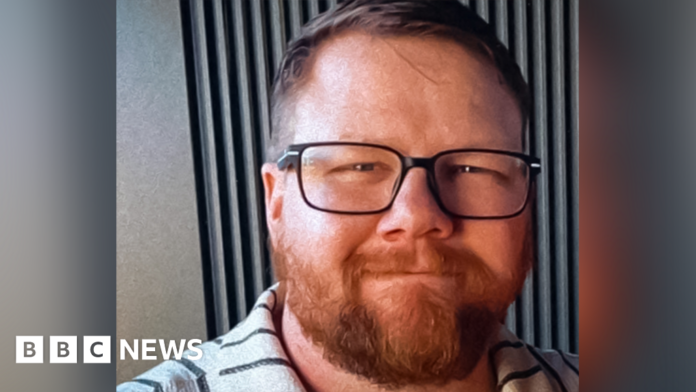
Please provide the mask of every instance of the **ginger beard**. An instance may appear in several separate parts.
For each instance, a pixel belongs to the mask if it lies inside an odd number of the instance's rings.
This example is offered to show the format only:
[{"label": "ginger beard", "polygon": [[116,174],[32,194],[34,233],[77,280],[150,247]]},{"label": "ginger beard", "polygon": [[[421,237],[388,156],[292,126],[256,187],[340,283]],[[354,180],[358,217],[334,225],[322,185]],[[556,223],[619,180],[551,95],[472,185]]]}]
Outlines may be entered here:
[{"label": "ginger beard", "polygon": [[504,319],[507,308],[521,289],[531,259],[527,240],[520,261],[505,279],[496,276],[474,252],[430,248],[425,257],[430,257],[436,275],[444,278],[441,286],[412,281],[389,284],[379,290],[365,290],[374,283],[408,271],[415,259],[412,253],[354,253],[341,263],[341,282],[330,279],[329,274],[319,273],[314,266],[317,261],[300,260],[281,238],[272,255],[279,280],[285,281],[289,288],[286,302],[298,320],[304,335],[323,350],[324,359],[350,373],[361,376],[374,383],[391,389],[407,385],[444,384],[452,380],[466,378],[478,364],[499,324]]}]

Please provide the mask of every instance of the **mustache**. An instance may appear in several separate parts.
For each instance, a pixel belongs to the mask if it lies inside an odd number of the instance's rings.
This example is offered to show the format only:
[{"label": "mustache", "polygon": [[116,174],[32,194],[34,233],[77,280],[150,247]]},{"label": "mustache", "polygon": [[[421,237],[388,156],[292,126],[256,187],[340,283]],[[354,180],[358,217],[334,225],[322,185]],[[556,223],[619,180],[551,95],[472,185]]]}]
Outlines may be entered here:
[{"label": "mustache", "polygon": [[405,274],[426,273],[438,275],[455,275],[465,273],[470,269],[472,264],[485,265],[484,261],[475,253],[469,249],[457,250],[449,248],[440,248],[428,247],[419,252],[401,250],[366,254],[362,253],[356,254],[347,261],[350,264],[355,264],[354,268],[364,274]]},{"label": "mustache", "polygon": [[355,252],[347,258],[344,265],[355,273],[380,275],[397,274],[407,274],[424,273],[438,275],[456,275],[468,273],[473,268],[486,266],[484,260],[477,254],[468,248],[460,249],[453,249],[449,247],[426,246],[416,250],[397,249],[393,250],[380,250],[372,252]]},{"label": "mustache", "polygon": [[344,293],[349,293],[354,301],[358,300],[360,284],[365,277],[373,277],[406,274],[431,274],[436,276],[451,277],[457,279],[463,289],[468,289],[480,294],[488,287],[492,286],[495,281],[494,273],[480,256],[470,249],[454,249],[447,247],[426,246],[417,251],[400,249],[394,250],[383,250],[371,252],[355,252],[347,257],[343,265],[343,277]]}]

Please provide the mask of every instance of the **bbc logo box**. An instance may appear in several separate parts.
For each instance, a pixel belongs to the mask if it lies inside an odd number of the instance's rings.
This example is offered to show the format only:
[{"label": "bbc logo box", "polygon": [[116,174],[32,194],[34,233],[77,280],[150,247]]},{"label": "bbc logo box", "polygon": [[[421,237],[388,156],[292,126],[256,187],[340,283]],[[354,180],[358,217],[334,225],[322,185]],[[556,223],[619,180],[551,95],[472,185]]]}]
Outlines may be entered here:
[{"label": "bbc logo box", "polygon": [[43,336],[16,336],[16,363],[43,363]]},{"label": "bbc logo box", "polygon": [[49,341],[49,351],[50,363],[77,363],[77,336],[50,336]]},{"label": "bbc logo box", "polygon": [[111,336],[83,336],[83,363],[92,364],[107,364],[111,362]]},{"label": "bbc logo box", "polygon": [[[78,362],[78,340],[77,336],[50,336],[48,349],[50,363],[55,363],[74,364]],[[83,336],[83,363],[105,363],[107,364],[111,362],[111,336]],[[44,363],[44,336],[16,336],[16,363]]]}]

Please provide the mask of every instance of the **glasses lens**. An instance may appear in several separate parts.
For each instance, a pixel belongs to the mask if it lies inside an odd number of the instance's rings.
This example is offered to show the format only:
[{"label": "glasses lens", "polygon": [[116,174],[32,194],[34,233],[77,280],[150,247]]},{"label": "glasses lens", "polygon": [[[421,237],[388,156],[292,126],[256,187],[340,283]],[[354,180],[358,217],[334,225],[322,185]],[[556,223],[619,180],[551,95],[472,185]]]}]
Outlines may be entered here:
[{"label": "glasses lens", "polygon": [[515,214],[523,208],[528,194],[529,180],[529,170],[527,165],[522,159],[504,154],[475,152],[460,152],[447,154],[439,157],[435,164],[435,175],[440,197],[445,207],[450,211],[458,215],[473,217],[501,217]]},{"label": "glasses lens", "polygon": [[401,172],[400,159],[395,153],[384,149],[366,146],[338,145],[308,147],[301,155],[301,177],[304,194],[308,202],[314,206],[322,209],[340,212],[367,212],[379,210],[386,207],[390,201],[394,187]]}]

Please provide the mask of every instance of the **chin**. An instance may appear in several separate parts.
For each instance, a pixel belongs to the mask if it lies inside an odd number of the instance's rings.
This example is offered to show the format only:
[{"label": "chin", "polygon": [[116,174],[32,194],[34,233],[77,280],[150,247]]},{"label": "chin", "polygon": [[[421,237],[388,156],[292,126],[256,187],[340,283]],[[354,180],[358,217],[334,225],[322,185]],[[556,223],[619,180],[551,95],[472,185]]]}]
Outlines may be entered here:
[{"label": "chin", "polygon": [[457,315],[459,301],[454,300],[450,293],[440,287],[420,282],[395,282],[386,287],[376,284],[377,287],[363,286],[362,295],[359,305],[363,306],[375,316],[386,332],[390,331],[394,333],[409,331],[422,334],[422,328],[432,328],[432,324],[447,319],[452,319]]}]

